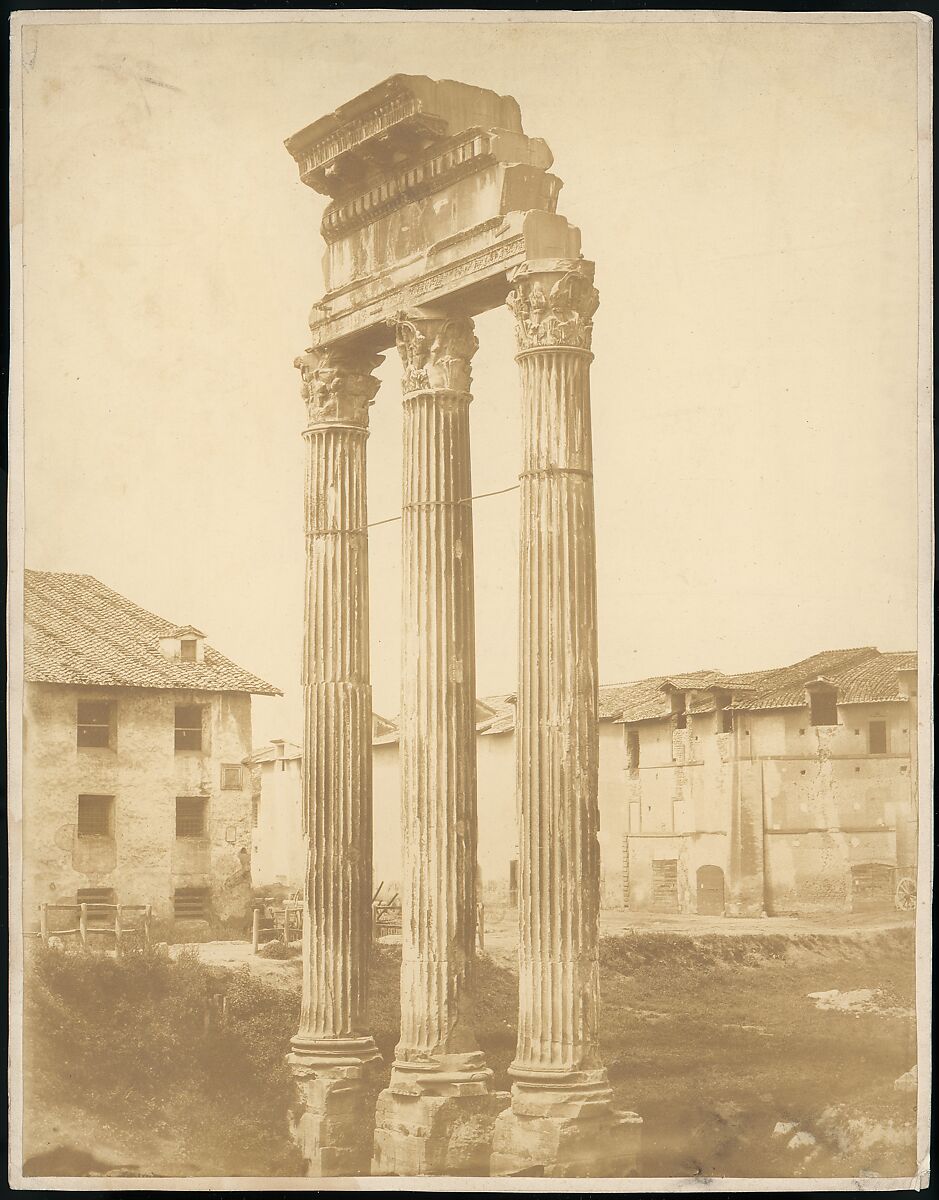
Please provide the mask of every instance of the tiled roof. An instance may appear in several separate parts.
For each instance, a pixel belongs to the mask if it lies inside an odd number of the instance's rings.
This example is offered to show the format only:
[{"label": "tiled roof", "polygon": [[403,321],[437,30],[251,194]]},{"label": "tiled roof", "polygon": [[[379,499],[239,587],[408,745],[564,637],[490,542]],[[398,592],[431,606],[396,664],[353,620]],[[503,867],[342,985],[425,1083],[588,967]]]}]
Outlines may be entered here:
[{"label": "tiled roof", "polygon": [[[482,736],[493,736],[511,732],[515,729],[516,693],[503,692],[482,697],[477,699],[477,716],[481,717],[476,726],[477,733]],[[665,678],[658,677],[653,680],[629,684],[603,685],[599,688],[599,717],[601,721],[616,719],[637,689],[645,689],[649,683],[660,688]],[[394,731],[373,739],[373,746],[395,744],[399,740],[396,727]]]},{"label": "tiled roof", "polygon": [[899,671],[911,670],[916,671],[918,666],[917,659],[917,654],[914,650],[913,652],[883,652],[882,656],[889,661],[894,670]]},{"label": "tiled roof", "polygon": [[88,575],[26,570],[25,575],[25,677],[26,681],[90,686],[204,690],[216,692],[239,692],[271,696],[283,694],[278,689],[236,665],[206,644],[203,663],[168,658],[160,651],[160,639],[173,637],[179,625],[148,612]]},{"label": "tiled roof", "polygon": [[757,710],[803,707],[806,702],[806,685],[819,680],[827,681],[839,689],[838,703],[872,702],[900,699],[896,670],[874,647],[840,651],[829,651],[775,672],[766,672],[755,694],[736,700],[732,707],[736,709]]},{"label": "tiled roof", "polygon": [[283,753],[280,753],[278,746],[272,743],[254,751],[243,760],[246,764],[256,765],[281,759],[288,761],[294,761],[302,758],[302,750],[300,746],[286,740],[283,744]]},{"label": "tiled roof", "polygon": [[[893,652],[882,654],[872,647],[852,649],[825,651],[788,666],[728,675],[712,670],[649,678],[629,683],[599,687],[599,719],[629,723],[662,719],[672,715],[670,690],[684,690],[691,693],[687,711],[695,715],[715,710],[717,692],[730,693],[730,708],[741,710],[800,707],[806,703],[805,684],[823,677],[839,688],[839,703],[869,703],[901,699],[896,671],[916,666],[916,652]],[[515,696],[511,692],[482,697],[478,704],[494,714],[477,724],[477,733],[486,736],[513,732],[515,725]],[[374,740],[375,745],[397,742],[396,732]]]}]

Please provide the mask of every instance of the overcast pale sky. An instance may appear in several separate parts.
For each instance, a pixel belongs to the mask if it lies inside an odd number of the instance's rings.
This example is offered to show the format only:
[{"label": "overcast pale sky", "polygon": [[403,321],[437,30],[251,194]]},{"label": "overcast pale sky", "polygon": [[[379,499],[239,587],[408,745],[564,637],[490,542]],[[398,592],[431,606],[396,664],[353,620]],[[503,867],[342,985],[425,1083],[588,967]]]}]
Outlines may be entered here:
[{"label": "overcast pale sky", "polygon": [[[155,613],[202,628],[215,647],[285,690],[285,699],[255,702],[255,740],[299,736],[303,557],[303,410],[293,358],[307,345],[306,314],[323,289],[319,224],[326,200],[301,185],[282,139],[397,71],[458,79],[515,96],[528,134],[547,139],[563,184],[558,210],[581,228],[602,300],[595,322],[593,385],[602,682],[705,667],[740,670],[783,663],[835,645],[909,649],[916,644],[916,426],[917,222],[915,28],[910,24],[426,24],[66,25],[24,29],[26,565],[91,574]],[[515,687],[517,492],[475,503],[479,693]],[[479,318],[473,406],[474,491],[512,486],[520,461],[517,384],[509,315],[498,311]],[[400,527],[394,522],[371,531],[374,708],[389,716],[398,712]],[[400,364],[387,356],[368,443],[370,520],[400,511]]]}]

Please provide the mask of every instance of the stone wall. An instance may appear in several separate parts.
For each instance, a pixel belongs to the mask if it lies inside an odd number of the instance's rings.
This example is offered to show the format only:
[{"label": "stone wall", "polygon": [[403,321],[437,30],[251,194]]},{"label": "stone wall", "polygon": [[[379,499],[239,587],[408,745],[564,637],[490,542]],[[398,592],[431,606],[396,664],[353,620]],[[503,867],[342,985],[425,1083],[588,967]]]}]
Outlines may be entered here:
[{"label": "stone wall", "polygon": [[[505,904],[509,898],[510,863],[518,858],[515,741],[512,732],[476,736],[477,763],[478,861],[482,886],[481,898],[488,903]],[[625,755],[622,726],[607,721],[600,724],[599,778],[600,844],[604,907],[623,907],[623,875],[622,848],[628,809],[624,802]],[[373,746],[374,880],[393,884],[400,880],[400,784],[397,742]]]},{"label": "stone wall", "polygon": [[295,890],[302,889],[306,859],[306,847],[302,832],[302,790],[299,758],[279,758],[260,764],[260,798],[257,824],[253,832],[251,874],[254,887],[285,886]]},{"label": "stone wall", "polygon": [[[916,817],[911,781],[911,714],[907,703],[841,705],[838,726],[811,726],[807,708],[738,714],[734,734],[719,732],[714,714],[689,714],[686,729],[677,731],[669,719],[639,723],[640,770],[626,773],[625,802],[628,812],[624,857],[628,865],[628,904],[636,909],[654,908],[653,863],[675,861],[679,912],[698,912],[697,871],[709,865],[723,871],[727,915],[756,916],[762,914],[853,910],[859,869],[870,863],[885,868],[903,867],[914,861]],[[887,752],[870,753],[870,723],[886,722]],[[892,902],[884,886],[880,902]]]},{"label": "stone wall", "polygon": [[[174,888],[210,887],[212,915],[220,920],[246,917],[250,903],[251,773],[242,767],[241,789],[222,789],[222,764],[240,764],[251,748],[251,699],[249,695],[136,689],[90,689],[31,683],[26,684],[24,738],[24,910],[27,929],[38,927],[38,905],[73,902],[79,888],[113,888],[119,903],[152,905],[155,919],[172,918]],[[113,701],[116,718],[109,749],[77,747],[77,706],[79,698]],[[77,836],[78,796],[86,795],[114,796],[113,836]],[[203,704],[203,750],[175,750],[175,704]],[[206,837],[176,838],[176,797],[204,797],[207,802]]]}]

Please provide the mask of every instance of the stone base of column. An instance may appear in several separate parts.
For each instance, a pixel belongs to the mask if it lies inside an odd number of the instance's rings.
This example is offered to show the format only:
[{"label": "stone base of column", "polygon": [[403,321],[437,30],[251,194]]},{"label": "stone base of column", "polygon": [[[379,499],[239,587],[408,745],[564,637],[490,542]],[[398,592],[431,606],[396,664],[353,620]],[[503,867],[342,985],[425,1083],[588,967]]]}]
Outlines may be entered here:
[{"label": "stone base of column", "polygon": [[497,1115],[510,1104],[509,1093],[495,1093],[490,1090],[491,1073],[488,1069],[464,1075],[446,1074],[442,1072],[413,1073],[396,1067],[389,1087],[380,1093],[376,1108],[372,1176],[488,1175],[494,1123]]},{"label": "stone base of column", "polygon": [[291,1117],[290,1132],[306,1163],[306,1174],[309,1178],[361,1176],[369,1174],[374,1123],[375,1098],[380,1086],[381,1057],[371,1038],[341,1044],[352,1054],[343,1054],[337,1044],[337,1053],[318,1054],[314,1051],[295,1049],[287,1058],[297,1086],[297,1104]]},{"label": "stone base of column", "polygon": [[548,1089],[541,1091],[514,1085],[512,1095],[512,1108],[500,1114],[495,1124],[489,1174],[493,1176],[519,1176],[595,1178],[620,1178],[638,1175],[642,1122],[638,1114],[615,1111],[610,1103],[611,1093],[600,1097],[596,1092],[559,1094]]}]

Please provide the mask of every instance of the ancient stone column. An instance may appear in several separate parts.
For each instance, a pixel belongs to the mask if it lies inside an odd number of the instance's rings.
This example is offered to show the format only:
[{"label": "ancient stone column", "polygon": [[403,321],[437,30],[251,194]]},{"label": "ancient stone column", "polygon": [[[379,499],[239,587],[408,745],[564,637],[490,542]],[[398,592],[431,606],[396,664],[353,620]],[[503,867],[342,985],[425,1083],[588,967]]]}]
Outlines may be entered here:
[{"label": "ancient stone column", "polygon": [[302,672],[304,715],[302,796],[304,829],[308,844],[304,900],[302,1005],[299,1031],[292,1040],[289,1061],[300,1092],[301,1110],[292,1130],[314,1177],[368,1173],[371,1136],[368,1094],[376,1092],[370,1069],[381,1060],[366,1023],[367,977],[371,930],[371,691],[369,679],[368,585],[365,445],[368,434],[368,408],[380,384],[370,374],[383,357],[329,347],[298,358],[307,410],[305,635]]},{"label": "ancient stone column", "polygon": [[547,1176],[618,1176],[637,1172],[639,1117],[613,1112],[612,1093],[598,1047],[600,866],[598,836],[598,692],[595,543],[589,379],[592,318],[598,304],[591,264],[581,260],[525,263],[516,271],[508,304],[515,318],[522,397],[523,462],[521,475],[519,673],[516,728],[519,823],[519,1008],[517,1052],[512,1067],[512,1106],[496,1121],[491,1164],[492,1174],[542,1173]]},{"label": "ancient stone column", "polygon": [[474,588],[469,419],[471,358],[477,347],[471,319],[398,319],[397,342],[404,366],[403,566],[402,689],[400,725],[403,854],[402,907],[401,1032],[390,1084],[377,1103],[373,1175],[487,1173],[493,1117],[509,1098],[492,1094],[491,1077],[474,1037],[473,996],[475,948],[476,809]]}]

